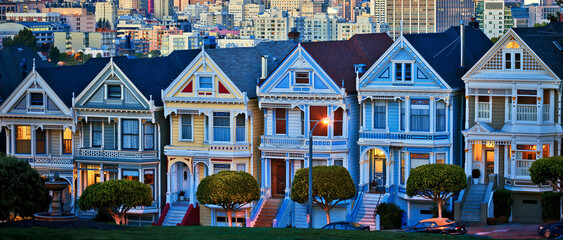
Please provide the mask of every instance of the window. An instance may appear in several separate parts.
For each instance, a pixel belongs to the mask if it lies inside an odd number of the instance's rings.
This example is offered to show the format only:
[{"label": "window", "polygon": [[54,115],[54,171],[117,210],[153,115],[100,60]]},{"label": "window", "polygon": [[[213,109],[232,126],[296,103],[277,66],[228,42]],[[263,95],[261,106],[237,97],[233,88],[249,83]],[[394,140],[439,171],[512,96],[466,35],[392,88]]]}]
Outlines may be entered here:
[{"label": "window", "polygon": [[102,128],[102,122],[92,122],[92,146],[95,147],[101,147],[102,145],[102,139],[103,135]]},{"label": "window", "polygon": [[491,119],[491,110],[492,98],[489,96],[478,96],[476,102],[477,106],[476,121],[482,120],[483,121],[490,121]]},{"label": "window", "polygon": [[401,107],[400,112],[400,130],[404,131],[406,128],[406,106],[407,102],[405,101],[401,101],[400,103]]},{"label": "window", "polygon": [[406,171],[405,173],[406,160],[407,154],[405,152],[401,152],[400,167],[400,183],[401,185],[405,185],[406,175],[405,177]]},{"label": "window", "polygon": [[213,164],[213,173],[216,174],[221,171],[226,171],[230,170],[230,164]]},{"label": "window", "polygon": [[404,81],[411,81],[412,79],[412,64],[407,64],[409,63],[405,64],[405,72]]},{"label": "window", "polygon": [[310,84],[310,81],[309,72],[295,72],[295,83],[298,84]]},{"label": "window", "polygon": [[[316,123],[327,117],[327,107],[325,106],[310,106],[310,125],[309,123],[310,128],[308,129],[313,129]],[[313,136],[327,136],[327,132],[328,127],[324,124],[320,123],[315,128],[313,134]]]},{"label": "window", "polygon": [[139,181],[139,171],[137,170],[122,170],[122,179],[125,179],[135,181]]},{"label": "window", "polygon": [[181,140],[193,140],[193,129],[192,115],[181,115]]},{"label": "window", "polygon": [[108,91],[107,95],[109,99],[120,99],[121,97],[121,86],[119,85],[108,85],[107,87]]},{"label": "window", "polygon": [[305,112],[303,111],[300,112],[301,129],[301,135],[304,136],[305,134]]},{"label": "window", "polygon": [[209,117],[207,116],[205,116],[204,121],[204,141],[208,142],[209,140]]},{"label": "window", "polygon": [[416,131],[429,131],[430,122],[429,109],[429,100],[425,99],[412,99],[411,102],[411,114],[410,118],[411,130]]},{"label": "window", "polygon": [[144,149],[149,150],[154,149],[154,125],[151,123],[145,123],[144,126],[144,136],[143,134],[144,140]]},{"label": "window", "polygon": [[436,156],[436,164],[445,164],[445,153],[437,153]]},{"label": "window", "polygon": [[72,154],[72,132],[70,129],[66,128],[63,132],[63,154]]},{"label": "window", "polygon": [[212,90],[213,88],[213,78],[211,77],[199,77],[199,89]]},{"label": "window", "polygon": [[123,148],[126,149],[137,149],[139,148],[138,143],[139,145],[139,122],[136,120],[123,120],[122,124],[123,126],[123,132],[122,136],[123,140]]},{"label": "window", "polygon": [[436,131],[445,131],[446,129],[446,105],[444,101],[439,101],[437,102],[436,103]]},{"label": "window", "polygon": [[417,167],[422,165],[429,164],[429,154],[427,153],[411,153],[410,156],[410,165],[411,163],[410,169],[413,169]]},{"label": "window", "polygon": [[230,133],[230,113],[226,112],[214,112],[213,115],[213,129],[214,141],[219,141],[228,142],[231,140]]},{"label": "window", "polygon": [[152,169],[145,169],[144,172],[144,183],[150,186],[151,189],[153,193],[153,199],[155,196],[155,187],[154,174],[154,170]]},{"label": "window", "polygon": [[395,68],[395,81],[402,81],[411,82],[412,80],[412,63],[396,63],[394,64]]},{"label": "window", "polygon": [[402,63],[395,63],[395,80],[398,81],[402,81]]},{"label": "window", "polygon": [[236,118],[236,141],[239,142],[244,142],[245,140],[245,117],[243,114],[239,114]]},{"label": "window", "polygon": [[333,129],[333,135],[336,136],[342,136],[343,134],[343,110],[342,108],[338,108],[333,114],[334,114]]},{"label": "window", "polygon": [[522,68],[522,50],[519,45],[516,41],[510,41],[506,46],[504,50],[505,57],[504,62],[505,60],[505,70],[521,70]]},{"label": "window", "polygon": [[277,108],[274,110],[275,116],[275,133],[278,134],[283,134],[283,135],[287,134],[287,128],[286,130],[287,124],[287,120],[286,118],[287,114],[287,110],[283,108]]},{"label": "window", "polygon": [[386,127],[386,102],[383,100],[377,100],[375,101],[374,102],[374,129],[385,129]]},{"label": "window", "polygon": [[42,93],[30,93],[30,106],[44,106],[44,98]]},{"label": "window", "polygon": [[36,130],[36,154],[44,154],[46,153],[46,149],[45,132],[44,130],[37,129],[39,130]]},{"label": "window", "polygon": [[246,171],[246,164],[236,164],[236,170],[239,171],[244,171],[242,172]]}]

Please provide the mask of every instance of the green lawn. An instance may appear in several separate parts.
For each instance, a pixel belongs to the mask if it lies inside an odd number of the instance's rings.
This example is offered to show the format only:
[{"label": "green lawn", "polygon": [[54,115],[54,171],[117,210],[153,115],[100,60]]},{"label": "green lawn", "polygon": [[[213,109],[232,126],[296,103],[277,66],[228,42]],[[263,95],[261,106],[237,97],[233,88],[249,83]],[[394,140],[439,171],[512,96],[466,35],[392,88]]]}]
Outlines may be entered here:
[{"label": "green lawn", "polygon": [[31,239],[35,240],[52,239],[133,239],[137,240],[146,239],[254,239],[364,239],[414,239],[418,240],[433,239],[480,239],[480,238],[469,236],[443,236],[431,234],[426,234],[406,233],[383,231],[376,232],[354,231],[328,230],[316,230],[279,228],[275,229],[271,228],[241,228],[197,227],[141,227],[124,230],[103,230],[81,229],[51,229],[35,227],[31,228],[0,228],[0,239]]}]

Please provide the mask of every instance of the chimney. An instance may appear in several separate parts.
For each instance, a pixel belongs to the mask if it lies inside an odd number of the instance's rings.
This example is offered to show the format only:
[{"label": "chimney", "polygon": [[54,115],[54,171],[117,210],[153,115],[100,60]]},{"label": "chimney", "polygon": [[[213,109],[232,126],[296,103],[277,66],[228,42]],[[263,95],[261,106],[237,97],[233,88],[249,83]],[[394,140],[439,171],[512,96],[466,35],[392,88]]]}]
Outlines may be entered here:
[{"label": "chimney", "polygon": [[262,80],[266,79],[268,74],[268,70],[267,61],[268,57],[267,55],[263,55],[261,59],[261,78]]},{"label": "chimney", "polygon": [[470,21],[468,25],[476,29],[479,29],[479,22],[476,21],[475,17],[472,17],[471,16]]},{"label": "chimney", "polygon": [[461,44],[460,51],[460,67],[464,67],[464,53],[465,43],[464,24],[462,19],[460,22],[460,40]]}]

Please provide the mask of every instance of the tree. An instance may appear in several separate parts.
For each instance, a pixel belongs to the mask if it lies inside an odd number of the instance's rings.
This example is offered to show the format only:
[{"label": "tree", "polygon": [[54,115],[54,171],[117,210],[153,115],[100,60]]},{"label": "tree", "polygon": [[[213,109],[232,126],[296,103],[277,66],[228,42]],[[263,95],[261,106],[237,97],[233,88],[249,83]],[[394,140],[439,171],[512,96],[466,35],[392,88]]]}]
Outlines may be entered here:
[{"label": "tree", "polygon": [[[317,166],[313,168],[313,203],[315,204],[325,211],[327,223],[330,223],[330,211],[335,205],[344,200],[350,199],[355,196],[356,190],[354,183],[347,169],[340,166]],[[292,200],[301,204],[308,203],[309,171],[307,168],[297,170],[292,184],[290,196]]]},{"label": "tree", "polygon": [[219,173],[205,177],[200,183],[197,189],[196,196],[199,202],[203,204],[211,204],[220,206],[226,211],[228,218],[228,226],[232,227],[232,212],[238,210],[240,207],[253,201],[259,200],[260,196],[260,189],[257,180],[249,173],[241,171],[220,171]]},{"label": "tree", "polygon": [[37,41],[31,30],[25,28],[21,30],[14,37],[13,39],[8,37],[3,39],[2,44],[6,46],[13,45],[22,45],[26,46],[35,51],[36,51]]},{"label": "tree", "polygon": [[57,64],[61,58],[61,55],[59,49],[55,46],[51,48],[49,52],[49,59],[50,59],[52,63]]},{"label": "tree", "polygon": [[531,179],[534,184],[539,184],[546,183],[550,185],[559,191],[563,191],[563,186],[558,185],[563,179],[563,156],[554,156],[550,157],[539,159],[533,162],[529,169]]},{"label": "tree", "polygon": [[126,213],[133,207],[142,206],[150,206],[153,200],[152,193],[150,186],[137,181],[125,180],[111,180],[101,183],[96,183],[87,187],[82,194],[78,202],[79,208],[84,211],[92,209],[100,211],[106,210],[113,218],[117,224],[122,224]]},{"label": "tree", "polygon": [[148,55],[151,57],[159,57],[161,54],[160,50],[153,50],[151,51],[150,51]]},{"label": "tree", "polygon": [[436,202],[438,206],[438,217],[442,219],[442,207],[449,197],[467,187],[467,178],[463,169],[457,165],[445,164],[427,164],[411,169],[407,182],[407,187],[406,192],[409,197],[419,195],[424,198],[432,200]]},{"label": "tree", "polygon": [[492,37],[490,40],[494,43],[495,43],[503,36],[499,36],[495,37]]},{"label": "tree", "polygon": [[547,22],[542,22],[544,23],[536,23],[532,26],[535,27],[545,27],[547,24]]},{"label": "tree", "polygon": [[32,169],[28,163],[15,157],[7,156],[0,152],[0,220],[14,220],[17,215],[21,217],[31,217],[34,213],[47,211],[50,200],[48,191],[45,187],[43,179],[36,170]]}]

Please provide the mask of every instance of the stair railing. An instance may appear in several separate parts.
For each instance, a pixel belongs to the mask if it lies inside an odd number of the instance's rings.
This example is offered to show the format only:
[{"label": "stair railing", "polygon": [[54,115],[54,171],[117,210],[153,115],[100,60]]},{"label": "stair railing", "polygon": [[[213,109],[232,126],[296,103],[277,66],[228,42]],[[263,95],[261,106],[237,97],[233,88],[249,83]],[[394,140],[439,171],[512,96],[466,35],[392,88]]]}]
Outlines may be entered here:
[{"label": "stair railing", "polygon": [[356,201],[353,208],[352,213],[348,220],[349,221],[355,222],[356,220],[357,215],[359,211],[359,208],[362,204],[363,199],[365,191],[367,184],[364,184],[362,188],[358,194]]},{"label": "stair railing", "polygon": [[152,223],[153,226],[161,226],[164,221],[165,218],[168,212],[170,207],[170,203],[166,203],[166,204],[157,222],[156,223]]},{"label": "stair railing", "polygon": [[289,197],[285,197],[283,201],[278,210],[275,217],[272,221],[272,226],[273,228],[277,228],[281,227],[282,228],[289,225],[290,224],[289,220],[289,210],[290,210],[289,206],[291,202],[291,200]]},{"label": "stair railing", "polygon": [[495,189],[496,191],[496,185],[497,176],[496,174],[492,174],[488,176],[489,178],[489,182],[485,190],[485,196],[482,200],[481,204],[480,205],[481,209],[480,216],[481,223],[482,222],[486,223],[486,219],[488,215],[488,211],[489,199],[492,198],[492,191],[493,193]]},{"label": "stair railing", "polygon": [[258,216],[261,211],[264,201],[265,203],[265,198],[263,195],[253,207],[251,211],[251,215],[249,219],[248,217],[246,221],[246,226],[249,227],[254,227],[256,221]]},{"label": "stair railing", "polygon": [[467,177],[467,188],[463,190],[460,191],[458,198],[455,202],[454,200],[454,220],[457,221],[461,221],[461,214],[462,206],[464,205],[466,196],[466,192],[468,193],[471,187],[471,178],[469,177]]}]

